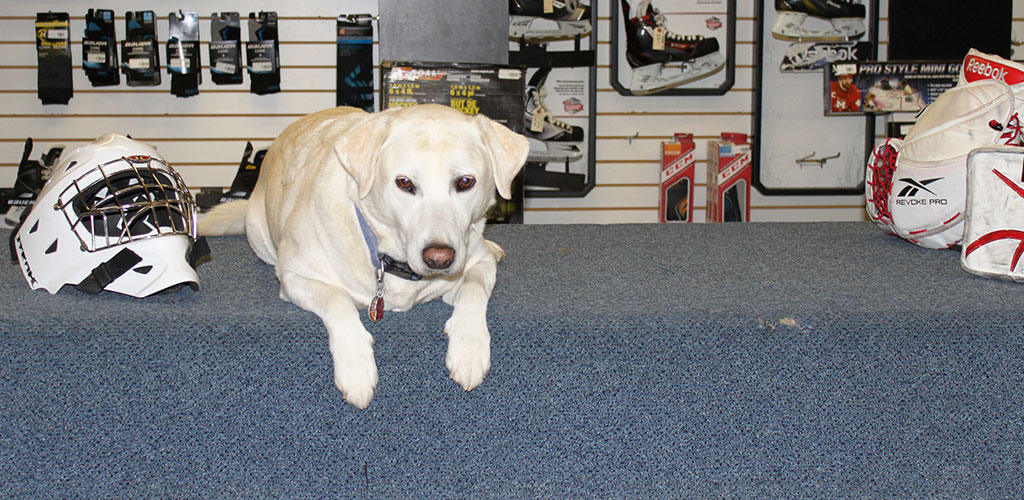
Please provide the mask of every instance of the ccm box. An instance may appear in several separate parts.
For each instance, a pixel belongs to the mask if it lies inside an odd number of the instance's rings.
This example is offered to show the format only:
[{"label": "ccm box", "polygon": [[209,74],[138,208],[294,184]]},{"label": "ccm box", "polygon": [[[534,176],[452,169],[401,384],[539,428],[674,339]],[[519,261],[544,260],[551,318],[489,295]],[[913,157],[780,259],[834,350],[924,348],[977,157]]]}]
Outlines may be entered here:
[{"label": "ccm box", "polygon": [[749,222],[750,211],[751,153],[746,134],[737,133],[722,133],[720,140],[708,141],[707,199],[706,222]]}]

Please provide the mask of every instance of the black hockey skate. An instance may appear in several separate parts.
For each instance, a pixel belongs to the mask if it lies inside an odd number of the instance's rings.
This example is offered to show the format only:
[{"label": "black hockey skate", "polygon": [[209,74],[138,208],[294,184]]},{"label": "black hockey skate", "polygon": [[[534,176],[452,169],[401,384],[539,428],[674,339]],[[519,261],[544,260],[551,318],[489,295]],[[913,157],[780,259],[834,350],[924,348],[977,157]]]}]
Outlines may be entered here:
[{"label": "black hockey skate", "polygon": [[725,67],[725,59],[720,53],[717,39],[700,36],[681,36],[666,29],[663,15],[650,5],[650,0],[640,0],[632,10],[627,0],[621,0],[626,29],[627,50],[625,59],[634,71],[630,89],[635,94],[651,94],[672,88],[713,74]]},{"label": "black hockey skate", "polygon": [[531,148],[528,161],[537,162],[573,162],[583,158],[579,145],[584,139],[583,127],[573,126],[553,117],[543,100],[546,95],[544,84],[552,68],[540,68],[532,76],[526,87],[526,102],[524,120],[524,135],[529,139]]},{"label": "black hockey skate", "polygon": [[262,162],[267,152],[266,148],[257,151],[251,163],[249,159],[253,152],[252,142],[247,142],[244,152],[234,179],[228,190],[224,191],[220,188],[204,188],[196,195],[196,204],[201,211],[206,211],[221,203],[239,200],[244,200],[249,198],[257,182]]},{"label": "black hockey skate", "polygon": [[55,165],[65,146],[54,146],[37,161],[30,161],[29,157],[33,148],[32,138],[26,139],[21,161],[19,165],[17,176],[10,196],[4,222],[9,225],[13,226],[18,224],[23,216],[28,212],[44,185],[50,169]]}]

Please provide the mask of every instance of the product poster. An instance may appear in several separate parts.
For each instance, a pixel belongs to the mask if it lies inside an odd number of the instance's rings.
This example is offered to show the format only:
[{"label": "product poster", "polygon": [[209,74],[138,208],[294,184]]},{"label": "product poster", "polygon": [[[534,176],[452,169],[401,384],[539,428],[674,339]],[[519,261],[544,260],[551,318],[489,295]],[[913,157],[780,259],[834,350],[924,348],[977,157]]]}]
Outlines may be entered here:
[{"label": "product poster", "polygon": [[933,61],[871,61],[867,62],[842,62],[830,64],[824,73],[824,113],[830,115],[898,112],[919,112],[945,91],[955,86],[962,62],[958,61],[943,62]]},{"label": "product poster", "polygon": [[[753,184],[766,195],[833,194],[855,194],[863,192],[865,162],[874,142],[874,117],[857,114],[853,116],[828,116],[822,111],[828,97],[822,93],[824,74],[829,64],[817,63],[818,70],[793,72],[794,53],[802,53],[803,60],[819,59],[856,52],[856,57],[874,59],[871,51],[877,39],[877,0],[856,4],[864,17],[857,28],[808,16],[796,16],[788,12],[779,13],[773,2],[760,3],[759,51],[755,53],[756,62],[753,136]],[[847,30],[855,34],[843,42],[871,42],[870,47],[838,43],[834,50],[810,49],[804,44],[814,41],[813,36],[831,30]],[[848,102],[850,109],[862,107],[862,99]],[[822,40],[820,45],[825,48],[830,40]]]}]

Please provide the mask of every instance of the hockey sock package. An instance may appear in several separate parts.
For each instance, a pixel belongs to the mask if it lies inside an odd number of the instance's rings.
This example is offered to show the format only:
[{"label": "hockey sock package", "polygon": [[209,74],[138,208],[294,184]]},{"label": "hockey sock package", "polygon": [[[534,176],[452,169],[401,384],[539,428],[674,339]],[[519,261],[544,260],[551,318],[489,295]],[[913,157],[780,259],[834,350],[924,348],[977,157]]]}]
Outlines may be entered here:
[{"label": "hockey sock package", "polygon": [[167,70],[171,77],[171,93],[179,97],[190,97],[199,94],[198,86],[201,82],[201,66],[199,44],[199,36],[198,15],[194,12],[183,13],[179,11],[178,15],[173,12],[169,13],[169,26],[168,39],[166,47],[167,55]]},{"label": "hockey sock package", "polygon": [[128,86],[155,86],[161,84],[160,66],[155,17],[154,11],[130,11],[125,13],[126,23],[126,38],[122,42],[122,67]]},{"label": "hockey sock package", "polygon": [[120,81],[117,46],[114,22],[114,15],[113,10],[89,9],[85,17],[86,26],[82,43],[82,55],[83,67],[93,87],[119,85]]},{"label": "hockey sock package", "polygon": [[1004,278],[1024,282],[1024,266],[1021,262],[1024,251],[1024,147],[991,146],[972,150],[968,156],[966,220],[961,251],[961,265],[967,272],[984,276]]},{"label": "hockey sock package", "polygon": [[350,106],[360,108],[371,113],[374,107],[373,94],[373,64],[372,57],[373,35],[372,16],[368,14],[341,16],[337,19],[337,95],[336,105],[341,106]]},{"label": "hockey sock package", "polygon": [[69,42],[70,22],[68,13],[38,13],[35,24],[38,67],[37,73],[38,95],[43,104],[68,104],[73,94],[70,46]]},{"label": "hockey sock package", "polygon": [[258,16],[254,13],[250,13],[248,22],[249,40],[246,45],[247,63],[248,70],[251,76],[251,92],[260,95],[280,92],[280,70],[278,36],[278,17],[276,12],[260,12]]},{"label": "hockey sock package", "polygon": [[210,70],[213,82],[218,85],[229,84],[242,84],[241,40],[240,19],[238,12],[224,12],[211,14],[211,40],[209,44]]}]

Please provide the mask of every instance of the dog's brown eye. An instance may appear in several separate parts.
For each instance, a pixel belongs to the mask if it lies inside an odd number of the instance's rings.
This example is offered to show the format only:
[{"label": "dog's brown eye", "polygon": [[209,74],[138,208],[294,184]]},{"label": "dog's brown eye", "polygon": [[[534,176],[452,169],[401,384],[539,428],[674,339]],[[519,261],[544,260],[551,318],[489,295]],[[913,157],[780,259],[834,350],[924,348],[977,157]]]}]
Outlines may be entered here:
[{"label": "dog's brown eye", "polygon": [[474,186],[476,181],[474,177],[468,176],[462,176],[456,180],[455,185],[456,191],[461,192],[466,191],[470,189]]},{"label": "dog's brown eye", "polygon": [[398,177],[395,181],[396,186],[400,189],[411,194],[415,194],[416,189],[414,183],[409,179],[405,177]]}]

